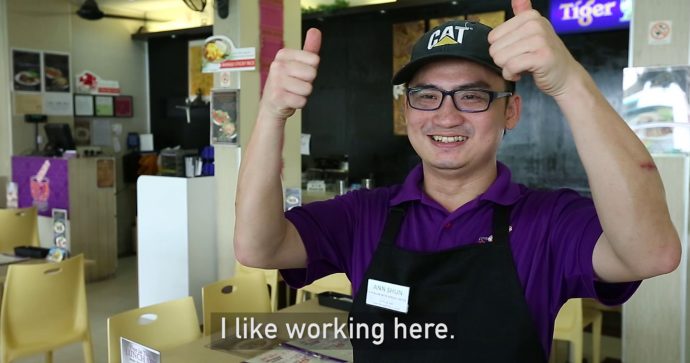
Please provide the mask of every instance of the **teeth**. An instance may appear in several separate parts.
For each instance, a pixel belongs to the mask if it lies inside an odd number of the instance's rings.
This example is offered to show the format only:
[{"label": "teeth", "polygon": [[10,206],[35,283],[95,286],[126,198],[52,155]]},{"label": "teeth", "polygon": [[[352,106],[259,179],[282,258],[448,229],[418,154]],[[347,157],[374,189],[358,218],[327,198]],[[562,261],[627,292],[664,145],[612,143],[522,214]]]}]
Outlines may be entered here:
[{"label": "teeth", "polygon": [[447,136],[433,135],[432,138],[435,141],[445,143],[458,142],[462,142],[467,140],[467,137],[463,136]]}]

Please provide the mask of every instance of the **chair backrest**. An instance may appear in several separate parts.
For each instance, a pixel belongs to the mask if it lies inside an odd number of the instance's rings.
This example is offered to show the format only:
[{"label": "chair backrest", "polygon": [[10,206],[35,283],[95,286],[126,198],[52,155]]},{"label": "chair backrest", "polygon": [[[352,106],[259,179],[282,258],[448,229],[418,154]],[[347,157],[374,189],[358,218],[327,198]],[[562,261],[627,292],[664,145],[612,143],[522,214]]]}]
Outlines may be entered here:
[{"label": "chair backrest", "polygon": [[0,309],[0,351],[16,349],[31,346],[40,351],[50,347],[59,346],[66,342],[88,333],[88,316],[84,280],[83,257],[79,255],[58,263],[22,264],[14,264],[9,266],[2,297],[2,309]]},{"label": "chair backrest", "polygon": [[0,209],[0,252],[9,253],[13,253],[16,246],[39,246],[38,223],[37,210],[34,206],[29,208],[9,209]]},{"label": "chair backrest", "polygon": [[583,306],[582,299],[578,298],[574,298],[566,301],[559,311],[556,318],[554,328],[554,338],[556,338],[560,335],[581,334],[583,329]]},{"label": "chair backrest", "polygon": [[318,288],[326,289],[323,291],[333,291],[345,294],[351,295],[352,289],[351,283],[347,277],[346,273],[337,273],[328,275],[317,280],[311,284]]},{"label": "chair backrest", "polygon": [[212,326],[216,329],[211,330],[211,313],[270,313],[271,309],[269,295],[265,285],[265,279],[264,274],[260,271],[246,271],[231,278],[215,282],[202,287],[202,302],[204,321],[204,335],[208,335],[220,329],[219,323]]},{"label": "chair backrest", "polygon": [[195,305],[192,297],[187,297],[149,306],[130,310],[109,317],[107,321],[108,353],[108,363],[121,363],[120,348],[120,336],[156,350],[162,350],[196,340],[201,336]]},{"label": "chair backrest", "polygon": [[350,281],[345,273],[336,273],[334,274],[328,275],[316,280],[310,284],[298,290],[296,300],[297,303],[301,302],[306,299],[305,292],[313,294],[318,294],[324,292],[331,291],[347,295],[352,295],[352,286]]},{"label": "chair backrest", "polygon": [[270,287],[270,298],[272,311],[276,311],[278,307],[279,273],[277,269],[262,269],[245,266],[239,263],[239,261],[235,261],[235,276],[246,273],[251,273],[260,272],[264,274],[265,278],[265,284]]}]

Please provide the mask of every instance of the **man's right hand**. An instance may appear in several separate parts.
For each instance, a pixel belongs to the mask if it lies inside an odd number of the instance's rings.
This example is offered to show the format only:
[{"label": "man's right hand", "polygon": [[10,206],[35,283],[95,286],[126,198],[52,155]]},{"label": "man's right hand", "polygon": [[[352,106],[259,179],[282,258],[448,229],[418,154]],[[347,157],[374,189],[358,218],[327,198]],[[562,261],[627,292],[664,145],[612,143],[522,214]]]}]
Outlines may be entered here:
[{"label": "man's right hand", "polygon": [[306,104],[307,100],[313,89],[312,83],[316,77],[320,58],[318,54],[321,44],[321,33],[317,28],[312,28],[307,31],[303,50],[287,49],[280,49],[270,67],[259,110],[260,118],[267,118],[279,121],[284,121],[294,114],[295,110],[303,108]]}]

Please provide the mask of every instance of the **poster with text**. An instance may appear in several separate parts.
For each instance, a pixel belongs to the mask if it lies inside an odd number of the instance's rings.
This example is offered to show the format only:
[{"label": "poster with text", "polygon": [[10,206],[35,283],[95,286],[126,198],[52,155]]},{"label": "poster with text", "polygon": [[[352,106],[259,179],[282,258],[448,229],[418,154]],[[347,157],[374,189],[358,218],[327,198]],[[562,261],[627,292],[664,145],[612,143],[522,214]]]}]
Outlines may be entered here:
[{"label": "poster with text", "polygon": [[41,53],[37,51],[14,49],[12,51],[12,66],[13,88],[16,91],[41,92]]}]

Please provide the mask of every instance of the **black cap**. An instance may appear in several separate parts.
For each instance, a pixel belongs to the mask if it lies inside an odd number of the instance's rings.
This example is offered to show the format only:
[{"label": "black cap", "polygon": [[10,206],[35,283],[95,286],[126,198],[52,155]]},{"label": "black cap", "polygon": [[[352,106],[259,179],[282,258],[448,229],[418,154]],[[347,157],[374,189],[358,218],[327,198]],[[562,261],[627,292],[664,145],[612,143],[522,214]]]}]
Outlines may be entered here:
[{"label": "black cap", "polygon": [[462,20],[457,20],[444,23],[432,29],[423,35],[414,45],[409,62],[394,75],[392,82],[395,85],[408,82],[419,68],[434,60],[445,58],[458,58],[467,59],[489,67],[500,75],[502,71],[500,67],[495,64],[489,53],[488,35],[492,28],[481,23]]}]

